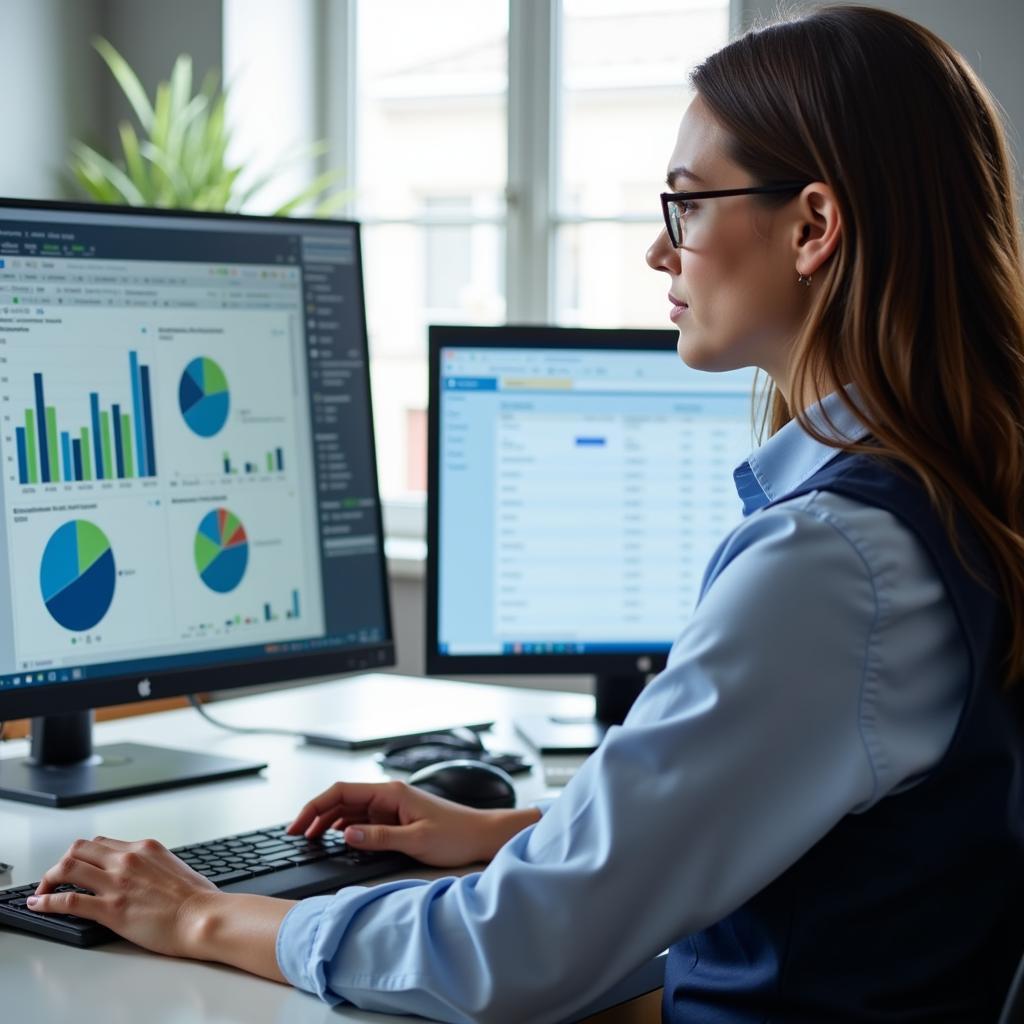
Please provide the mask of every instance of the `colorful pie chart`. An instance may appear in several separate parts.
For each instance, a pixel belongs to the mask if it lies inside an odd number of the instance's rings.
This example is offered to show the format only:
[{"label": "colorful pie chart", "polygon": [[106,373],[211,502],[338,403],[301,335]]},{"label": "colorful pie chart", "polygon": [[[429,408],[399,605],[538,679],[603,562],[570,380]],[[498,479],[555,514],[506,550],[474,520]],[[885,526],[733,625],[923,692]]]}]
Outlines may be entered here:
[{"label": "colorful pie chart", "polygon": [[216,508],[203,517],[196,532],[194,548],[195,565],[201,579],[210,589],[219,593],[226,593],[235,589],[241,581],[245,573],[248,560],[248,540],[244,527],[236,516],[225,508]]},{"label": "colorful pie chart", "polygon": [[188,364],[182,374],[179,385],[179,406],[186,424],[196,434],[202,437],[211,437],[220,431],[226,422],[230,405],[230,395],[226,377],[220,366],[213,359],[203,356],[194,359]]},{"label": "colorful pie chart", "polygon": [[115,589],[116,571],[114,559],[108,538],[98,526],[86,520],[72,520],[59,527],[50,537],[43,552],[40,570],[40,585],[45,606],[55,621],[68,630],[85,631],[99,623],[111,605]]}]

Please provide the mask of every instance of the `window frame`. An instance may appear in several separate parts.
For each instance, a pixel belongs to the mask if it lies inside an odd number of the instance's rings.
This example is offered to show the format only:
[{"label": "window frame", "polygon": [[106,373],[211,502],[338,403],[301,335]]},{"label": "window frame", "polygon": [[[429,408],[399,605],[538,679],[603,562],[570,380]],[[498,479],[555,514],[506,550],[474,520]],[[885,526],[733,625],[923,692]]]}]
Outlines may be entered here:
[{"label": "window frame", "polygon": [[[559,230],[565,226],[602,223],[650,225],[655,231],[661,223],[656,194],[652,192],[652,215],[589,216],[559,209],[560,129],[562,118],[562,0],[508,0],[507,182],[505,215],[407,218],[361,217],[351,203],[341,215],[358,218],[367,227],[399,224],[422,227],[502,224],[506,231],[506,318],[509,323],[540,324],[553,321],[557,313],[557,282],[555,278],[555,251]],[[357,0],[320,0],[317,38],[313,42],[318,70],[317,126],[330,145],[318,170],[333,166],[356,167],[358,100],[357,75]],[[422,542],[425,534],[425,496],[421,498],[383,499],[385,534],[396,541]],[[749,0],[729,0],[729,38],[739,31]]]}]

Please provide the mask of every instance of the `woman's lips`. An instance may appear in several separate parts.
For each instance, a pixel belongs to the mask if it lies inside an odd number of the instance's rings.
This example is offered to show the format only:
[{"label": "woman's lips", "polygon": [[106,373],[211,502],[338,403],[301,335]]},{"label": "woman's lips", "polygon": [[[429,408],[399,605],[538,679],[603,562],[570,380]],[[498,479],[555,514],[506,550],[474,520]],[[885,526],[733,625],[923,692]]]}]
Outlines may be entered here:
[{"label": "woman's lips", "polygon": [[671,304],[670,314],[669,312],[670,319],[675,320],[687,312],[689,308],[688,304],[676,298],[670,293],[668,297]]}]

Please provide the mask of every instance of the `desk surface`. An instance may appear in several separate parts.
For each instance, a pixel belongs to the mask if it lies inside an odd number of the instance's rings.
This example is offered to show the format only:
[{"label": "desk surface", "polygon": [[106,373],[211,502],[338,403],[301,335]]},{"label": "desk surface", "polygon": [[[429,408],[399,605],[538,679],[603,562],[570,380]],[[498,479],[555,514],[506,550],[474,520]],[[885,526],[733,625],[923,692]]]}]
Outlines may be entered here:
[{"label": "desk surface", "polygon": [[[0,877],[0,886],[36,881],[75,838],[100,834],[127,839],[154,838],[173,847],[289,820],[306,800],[336,780],[375,781],[388,776],[375,761],[375,752],[347,752],[308,746],[290,737],[239,735],[219,730],[188,709],[96,725],[96,744],[132,740],[268,761],[270,767],[260,776],[194,786],[78,808],[60,810],[0,801],[0,860],[14,864],[13,873]],[[249,1024],[356,1021],[397,1024],[410,1018],[366,1013],[349,1008],[333,1011],[307,994],[218,965],[157,957],[122,941],[84,951],[0,928],[0,1005],[6,1020],[87,1024],[180,1024],[197,1021]],[[329,682],[216,703],[211,710],[232,724],[308,728],[340,721],[347,714],[419,702],[431,709],[450,704],[455,714],[497,721],[487,740],[489,746],[533,754],[512,729],[514,716],[547,713],[574,715],[593,713],[589,696],[412,678],[382,674]],[[545,795],[540,765],[516,781],[520,806]],[[0,757],[24,755],[27,741],[0,744]],[[431,878],[451,873],[426,869],[404,876]]]}]

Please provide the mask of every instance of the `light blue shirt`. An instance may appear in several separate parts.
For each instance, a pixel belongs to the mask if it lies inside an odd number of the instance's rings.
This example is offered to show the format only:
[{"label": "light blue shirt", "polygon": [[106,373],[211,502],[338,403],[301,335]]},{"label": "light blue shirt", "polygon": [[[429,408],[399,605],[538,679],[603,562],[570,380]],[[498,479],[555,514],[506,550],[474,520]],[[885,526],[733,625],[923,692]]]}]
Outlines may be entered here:
[{"label": "light blue shirt", "polygon": [[[641,694],[623,726],[614,728],[540,820],[510,840],[483,871],[456,878],[394,882],[303,900],[285,916],[276,942],[279,966],[290,982],[331,1002],[348,1001],[363,1008],[456,1021],[560,1021],[678,939],[717,921],[749,899],[805,853],[847,814],[863,812],[888,795],[910,787],[942,758],[968,694],[968,657],[943,586],[918,539],[889,513],[829,492],[815,492],[764,510],[766,503],[793,490],[836,454],[791,422],[751,455],[734,473],[746,517],[721,544],[707,570],[696,610],[674,644],[666,668]],[[837,432],[851,439],[864,432],[834,394],[821,403]]]}]

